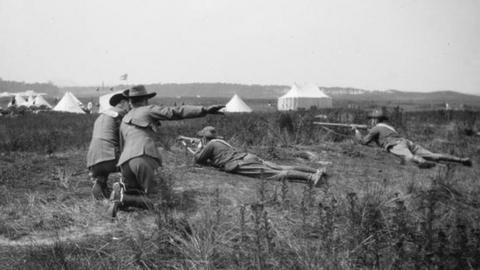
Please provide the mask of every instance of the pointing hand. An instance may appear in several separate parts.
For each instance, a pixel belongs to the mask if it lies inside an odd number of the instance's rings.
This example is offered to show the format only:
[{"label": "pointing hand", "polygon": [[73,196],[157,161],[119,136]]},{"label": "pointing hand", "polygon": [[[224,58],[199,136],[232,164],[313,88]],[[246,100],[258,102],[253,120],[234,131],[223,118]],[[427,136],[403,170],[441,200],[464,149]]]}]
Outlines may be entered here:
[{"label": "pointing hand", "polygon": [[209,114],[222,114],[223,116],[224,112],[222,111],[221,111],[225,106],[223,105],[214,105],[206,107],[206,112]]}]

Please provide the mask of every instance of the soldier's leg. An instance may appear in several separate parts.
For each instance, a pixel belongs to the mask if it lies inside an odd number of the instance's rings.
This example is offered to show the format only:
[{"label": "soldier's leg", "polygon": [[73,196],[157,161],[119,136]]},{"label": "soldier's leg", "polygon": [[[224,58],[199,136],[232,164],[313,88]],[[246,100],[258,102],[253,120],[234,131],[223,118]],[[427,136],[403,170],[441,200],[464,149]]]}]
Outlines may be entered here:
[{"label": "soldier's leg", "polygon": [[283,168],[289,170],[293,170],[308,173],[317,173],[318,171],[319,170],[310,167],[302,166],[282,166]]},{"label": "soldier's leg", "polygon": [[442,153],[436,153],[432,152],[417,144],[413,143],[412,144],[412,152],[416,155],[420,156],[427,160],[438,161],[442,161],[455,162],[460,163],[466,166],[471,166],[472,164],[470,159],[468,158],[464,158]]},{"label": "soldier's leg", "polygon": [[313,173],[306,172],[294,170],[287,170],[276,164],[271,162],[254,162],[244,163],[239,165],[234,172],[235,173],[257,178],[262,178],[273,180],[280,180],[285,179],[290,181],[299,182],[311,182],[316,184],[322,175],[322,171],[317,171],[317,170]]},{"label": "soldier's leg", "polygon": [[122,206],[126,207],[131,206],[147,209],[153,209],[153,204],[147,196],[149,189],[154,178],[154,172],[157,166],[158,166],[155,160],[145,156],[141,156],[130,160],[122,166],[122,173],[124,178],[125,190],[123,195]]},{"label": "soldier's leg", "polygon": [[427,161],[422,157],[413,153],[412,154],[410,142],[406,140],[401,140],[403,141],[400,141],[396,144],[388,149],[388,153],[389,152],[403,159],[408,162],[412,162],[416,164],[421,168],[430,168],[434,166],[435,166],[435,164]]},{"label": "soldier's leg", "polygon": [[90,171],[90,175],[92,182],[93,180],[93,185],[91,191],[92,197],[96,200],[102,200],[108,197],[108,195],[103,192],[107,190],[107,182],[108,176],[106,175],[102,175],[94,174],[92,168]]},{"label": "soldier's leg", "polygon": [[109,174],[118,171],[116,163],[113,159],[112,161],[108,161],[99,163],[89,168],[89,174],[94,183],[92,190],[92,194],[95,199],[100,200],[108,197],[110,192],[109,192],[107,184]]},{"label": "soldier's leg", "polygon": [[132,158],[128,163],[131,170],[134,174],[136,179],[136,184],[144,194],[148,194],[154,180],[155,174],[155,170],[158,166],[158,164],[154,159],[147,156],[141,156],[143,157]]},{"label": "soldier's leg", "polygon": [[306,181],[311,182],[315,185],[319,182],[322,177],[326,176],[326,168],[316,169],[310,167],[302,166],[297,166],[279,165],[269,161],[263,161],[264,165],[265,165],[271,168],[275,168],[278,171],[280,171],[277,178],[285,177],[291,181],[296,181],[300,180],[300,182]]}]

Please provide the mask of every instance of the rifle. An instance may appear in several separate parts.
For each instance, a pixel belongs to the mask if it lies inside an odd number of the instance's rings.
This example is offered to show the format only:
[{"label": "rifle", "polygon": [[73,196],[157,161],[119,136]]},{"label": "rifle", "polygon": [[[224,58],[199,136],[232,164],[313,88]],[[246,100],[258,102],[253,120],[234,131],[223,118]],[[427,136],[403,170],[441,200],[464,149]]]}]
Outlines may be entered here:
[{"label": "rifle", "polygon": [[177,141],[179,141],[185,146],[193,146],[201,142],[202,141],[198,138],[188,137],[180,135],[180,136],[177,137]]},{"label": "rifle", "polygon": [[368,129],[368,127],[367,125],[357,124],[348,124],[338,123],[320,122],[312,122],[316,125],[331,127],[344,127],[360,129]]}]

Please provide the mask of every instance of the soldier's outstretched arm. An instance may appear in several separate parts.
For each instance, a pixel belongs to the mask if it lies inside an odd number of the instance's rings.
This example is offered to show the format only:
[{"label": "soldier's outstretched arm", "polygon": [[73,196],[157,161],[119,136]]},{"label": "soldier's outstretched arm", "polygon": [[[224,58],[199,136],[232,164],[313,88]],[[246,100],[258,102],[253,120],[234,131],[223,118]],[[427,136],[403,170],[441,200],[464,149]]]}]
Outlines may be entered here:
[{"label": "soldier's outstretched arm", "polygon": [[164,107],[156,105],[152,105],[150,108],[150,116],[155,119],[160,120],[178,120],[182,119],[203,117],[209,114],[224,114],[220,110],[225,106],[221,105],[215,105],[206,107],[202,106],[198,106],[188,105],[173,107]]}]

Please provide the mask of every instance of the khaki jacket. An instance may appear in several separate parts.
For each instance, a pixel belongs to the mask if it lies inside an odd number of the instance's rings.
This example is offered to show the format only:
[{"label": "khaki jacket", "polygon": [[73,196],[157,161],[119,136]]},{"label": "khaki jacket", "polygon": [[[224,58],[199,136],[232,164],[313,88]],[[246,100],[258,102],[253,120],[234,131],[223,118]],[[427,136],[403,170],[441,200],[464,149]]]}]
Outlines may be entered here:
[{"label": "khaki jacket", "polygon": [[134,108],[128,113],[124,117],[120,126],[120,131],[123,148],[118,164],[119,167],[124,163],[133,158],[145,155],[149,156],[157,160],[159,167],[162,163],[162,158],[155,144],[154,137],[154,129],[158,124],[158,120],[177,120],[191,118],[201,117],[206,115],[206,110],[201,106],[162,107],[157,105],[149,105],[145,106]]},{"label": "khaki jacket", "polygon": [[402,138],[394,128],[387,124],[383,123],[379,123],[371,129],[370,129],[367,135],[362,139],[361,144],[368,144],[371,142],[376,142],[377,145],[387,150],[397,142],[402,139]]},{"label": "khaki jacket", "polygon": [[195,162],[199,164],[208,164],[218,168],[222,170],[229,171],[231,170],[228,165],[233,162],[237,161],[242,160],[249,154],[238,150],[231,146],[223,140],[217,139],[213,139],[206,144],[202,149],[195,153],[194,158]]},{"label": "khaki jacket", "polygon": [[99,115],[94,124],[92,139],[87,154],[87,167],[90,167],[99,163],[118,159],[120,154],[119,141],[119,128],[122,117],[127,113],[125,111],[114,107]]}]

